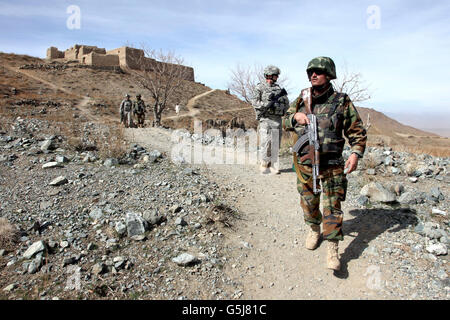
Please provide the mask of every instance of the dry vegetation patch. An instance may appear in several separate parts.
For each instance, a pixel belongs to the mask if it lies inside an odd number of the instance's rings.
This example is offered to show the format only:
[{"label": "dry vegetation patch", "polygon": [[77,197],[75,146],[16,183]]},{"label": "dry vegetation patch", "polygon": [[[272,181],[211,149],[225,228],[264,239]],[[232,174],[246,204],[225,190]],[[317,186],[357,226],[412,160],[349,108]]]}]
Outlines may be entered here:
[{"label": "dry vegetation patch", "polygon": [[0,248],[4,249],[10,247],[17,241],[18,237],[18,231],[7,219],[2,217],[1,219],[0,217]]}]

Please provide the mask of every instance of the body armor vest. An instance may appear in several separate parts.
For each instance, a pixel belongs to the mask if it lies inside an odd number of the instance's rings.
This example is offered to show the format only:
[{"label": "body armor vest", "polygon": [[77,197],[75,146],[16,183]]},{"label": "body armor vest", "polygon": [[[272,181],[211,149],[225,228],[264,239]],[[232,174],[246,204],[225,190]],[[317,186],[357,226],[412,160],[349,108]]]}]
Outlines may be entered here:
[{"label": "body armor vest", "polygon": [[[264,115],[268,115],[283,116],[288,106],[283,98],[285,96],[282,96],[275,100],[271,108],[268,109],[263,113],[263,117]],[[276,97],[281,94],[282,89],[279,85],[275,84],[276,85],[270,86],[266,85],[263,92],[262,97],[262,101],[268,104],[275,98],[272,97]]]},{"label": "body armor vest", "polygon": [[[325,163],[333,164],[337,164],[341,162],[342,154],[345,142],[343,134],[344,109],[346,94],[336,92],[332,89],[323,94],[326,96],[317,97],[320,102],[315,102],[313,98],[312,112],[316,115],[318,124],[318,132],[320,147],[319,151],[321,160],[323,159]],[[305,107],[303,101],[299,99],[297,103],[297,110],[306,114]],[[306,126],[296,127],[296,132],[300,137],[304,133]],[[307,148],[301,152],[301,156],[307,153]]]},{"label": "body armor vest", "polygon": [[132,102],[131,100],[127,101],[129,100],[125,100],[123,106],[123,110],[126,112],[130,112],[132,108]]},{"label": "body armor vest", "polygon": [[136,102],[136,107],[135,109],[136,113],[140,114],[144,113],[145,109],[145,105],[143,100],[140,100]]}]

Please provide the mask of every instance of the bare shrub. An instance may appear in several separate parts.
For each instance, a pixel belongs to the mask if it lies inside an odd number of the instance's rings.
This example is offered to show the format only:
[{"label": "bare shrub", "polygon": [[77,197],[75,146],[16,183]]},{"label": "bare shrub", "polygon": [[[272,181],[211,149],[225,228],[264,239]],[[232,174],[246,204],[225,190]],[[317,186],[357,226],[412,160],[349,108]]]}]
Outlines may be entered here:
[{"label": "bare shrub", "polygon": [[370,169],[375,169],[380,163],[379,159],[375,155],[369,154],[363,158],[363,163],[365,168]]},{"label": "bare shrub", "polygon": [[191,68],[184,65],[184,60],[173,52],[165,52],[162,50],[150,50],[144,44],[141,47],[143,54],[130,55],[131,63],[138,68],[128,68],[127,71],[132,77],[132,81],[149,92],[153,100],[153,117],[155,126],[161,126],[161,115],[168,105],[170,100],[177,90],[181,89],[184,81],[190,77],[191,72]]},{"label": "bare shrub", "polygon": [[124,143],[125,139],[124,138],[124,127],[117,127],[113,126],[108,128],[110,129],[105,134],[103,140],[97,143],[98,147],[98,153],[101,158],[121,158],[126,152],[126,146]]},{"label": "bare shrub", "polygon": [[369,88],[364,81],[361,73],[349,71],[347,65],[344,65],[339,71],[338,78],[332,81],[336,91],[341,92],[348,94],[352,101],[354,103],[366,101],[370,99]]},{"label": "bare shrub", "polygon": [[7,247],[11,245],[15,242],[17,241],[18,233],[17,229],[5,218],[1,217],[3,218],[0,218],[0,247],[3,248]]},{"label": "bare shrub", "polygon": [[[230,69],[231,77],[228,86],[229,91],[234,94],[239,98],[246,102],[251,104],[252,97],[255,95],[255,89],[257,84],[265,81],[264,74],[264,67],[260,65],[256,64],[253,67],[249,66],[242,66],[239,64],[237,64],[234,69]],[[277,82],[281,87],[286,87],[288,83],[288,79],[282,72]],[[287,92],[290,89],[285,88]]]}]

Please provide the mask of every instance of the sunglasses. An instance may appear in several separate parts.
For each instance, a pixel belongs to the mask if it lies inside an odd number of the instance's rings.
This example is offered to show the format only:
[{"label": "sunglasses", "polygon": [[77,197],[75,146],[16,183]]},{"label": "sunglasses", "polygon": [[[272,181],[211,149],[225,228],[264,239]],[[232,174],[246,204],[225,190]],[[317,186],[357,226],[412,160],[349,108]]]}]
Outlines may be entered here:
[{"label": "sunglasses", "polygon": [[307,71],[308,77],[311,77],[313,74],[314,73],[317,75],[321,75],[325,74],[325,70],[319,69],[311,69]]}]

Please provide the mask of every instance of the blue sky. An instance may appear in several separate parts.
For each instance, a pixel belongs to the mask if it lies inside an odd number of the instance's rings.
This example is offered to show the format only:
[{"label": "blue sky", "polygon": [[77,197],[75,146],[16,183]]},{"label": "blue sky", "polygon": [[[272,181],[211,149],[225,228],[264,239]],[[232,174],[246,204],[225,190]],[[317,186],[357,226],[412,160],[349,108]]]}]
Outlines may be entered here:
[{"label": "blue sky", "polygon": [[[294,99],[300,89],[308,86],[305,69],[309,60],[317,56],[330,56],[336,61],[338,77],[340,69],[345,63],[350,71],[360,72],[371,90],[372,99],[360,105],[387,113],[408,114],[429,112],[449,118],[450,62],[450,1],[383,0],[359,1],[250,1],[246,0],[142,1],[77,1],[73,0],[23,1],[0,1],[0,51],[44,57],[49,46],[57,46],[61,51],[76,43],[99,46],[109,50],[129,43],[138,44],[145,43],[149,48],[172,50],[184,58],[187,64],[194,67],[196,80],[213,88],[226,89],[230,76],[230,69],[239,64],[248,66],[275,64],[289,80],[290,98]],[[70,15],[66,9],[71,5],[79,6],[81,14],[81,29],[70,29],[65,25]],[[373,12],[367,12],[370,5],[379,7],[380,19],[374,20]],[[379,21],[379,29],[369,28],[368,21]]]}]

